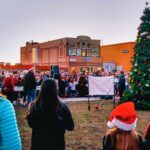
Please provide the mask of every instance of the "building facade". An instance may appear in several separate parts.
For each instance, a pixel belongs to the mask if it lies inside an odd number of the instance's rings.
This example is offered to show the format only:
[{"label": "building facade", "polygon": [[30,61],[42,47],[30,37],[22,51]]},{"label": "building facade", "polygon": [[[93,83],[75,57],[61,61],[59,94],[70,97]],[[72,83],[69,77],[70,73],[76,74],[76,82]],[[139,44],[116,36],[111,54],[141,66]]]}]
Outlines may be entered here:
[{"label": "building facade", "polygon": [[118,70],[130,71],[131,67],[131,58],[132,58],[134,54],[134,50],[135,42],[128,42],[124,43],[120,43],[116,44],[108,45],[101,46],[101,53],[103,64],[115,64],[115,66],[117,69]]},{"label": "building facade", "polygon": [[20,52],[21,56],[20,59],[21,64],[26,65],[36,64],[39,65],[57,65],[64,68],[69,69],[75,69],[78,71],[86,70],[87,69],[90,71],[94,71],[98,69],[100,67],[102,67],[102,61],[100,49],[100,40],[91,39],[90,37],[86,36],[79,36],[75,38],[64,38],[46,42],[42,43],[33,42],[26,42],[26,46],[20,48]]}]

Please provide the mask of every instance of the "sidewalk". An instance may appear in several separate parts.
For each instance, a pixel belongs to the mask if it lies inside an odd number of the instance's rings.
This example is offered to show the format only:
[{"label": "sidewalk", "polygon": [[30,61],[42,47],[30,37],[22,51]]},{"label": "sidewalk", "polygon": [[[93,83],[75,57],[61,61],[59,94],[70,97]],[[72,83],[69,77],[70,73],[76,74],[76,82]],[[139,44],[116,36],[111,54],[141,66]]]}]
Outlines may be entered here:
[{"label": "sidewalk", "polygon": [[[67,102],[79,102],[82,101],[80,102],[84,101],[82,102],[87,101],[88,101],[88,97],[77,97],[73,98],[61,98],[62,101]],[[89,100],[92,101],[96,101],[102,99],[99,97],[89,97]],[[120,97],[119,99],[119,96],[115,96],[116,103],[118,100],[119,102]]]},{"label": "sidewalk", "polygon": [[[76,97],[72,98],[60,98],[62,101],[67,102],[83,102],[81,101],[85,102],[83,101],[88,101],[88,97]],[[89,97],[89,100],[92,101],[100,100],[100,97]]]},{"label": "sidewalk", "polygon": [[[90,101],[94,101],[101,100],[101,98],[99,97],[88,97],[90,98],[86,97],[75,97],[71,98],[61,98],[59,99],[65,102],[87,102],[89,98]],[[115,96],[115,101],[118,102],[119,100],[119,96]],[[21,98],[19,104],[23,105],[23,101]],[[103,98],[103,100],[104,100],[104,99]],[[112,100],[113,100],[113,99],[112,98]]]}]

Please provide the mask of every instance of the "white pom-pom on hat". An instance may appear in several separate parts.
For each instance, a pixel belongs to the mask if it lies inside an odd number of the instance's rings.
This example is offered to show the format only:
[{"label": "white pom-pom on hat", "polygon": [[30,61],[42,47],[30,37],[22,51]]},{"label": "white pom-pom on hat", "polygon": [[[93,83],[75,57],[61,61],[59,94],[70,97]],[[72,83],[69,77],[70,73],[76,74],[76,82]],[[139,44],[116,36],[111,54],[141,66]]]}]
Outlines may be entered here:
[{"label": "white pom-pom on hat", "polygon": [[129,131],[133,130],[136,126],[137,120],[137,115],[135,111],[134,104],[133,102],[125,102],[127,103],[123,103],[116,107],[112,112],[110,116],[110,118],[107,124],[108,127],[111,128],[116,127],[125,131]]}]

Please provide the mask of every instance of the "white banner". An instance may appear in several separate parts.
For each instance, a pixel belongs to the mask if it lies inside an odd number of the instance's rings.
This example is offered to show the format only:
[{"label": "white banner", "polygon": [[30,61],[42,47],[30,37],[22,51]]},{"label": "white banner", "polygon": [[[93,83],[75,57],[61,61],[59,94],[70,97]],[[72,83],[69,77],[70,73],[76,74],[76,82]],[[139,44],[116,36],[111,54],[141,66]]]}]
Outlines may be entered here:
[{"label": "white banner", "polygon": [[114,95],[114,76],[99,77],[89,76],[89,95]]}]

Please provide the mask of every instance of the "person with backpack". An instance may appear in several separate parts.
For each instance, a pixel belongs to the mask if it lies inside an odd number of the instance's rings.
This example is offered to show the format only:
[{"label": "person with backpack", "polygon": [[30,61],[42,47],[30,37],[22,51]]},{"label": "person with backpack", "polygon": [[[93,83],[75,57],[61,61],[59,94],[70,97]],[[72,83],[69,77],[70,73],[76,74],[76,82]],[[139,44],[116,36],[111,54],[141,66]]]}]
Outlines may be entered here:
[{"label": "person with backpack", "polygon": [[58,96],[56,83],[54,79],[47,79],[43,81],[43,82],[37,99],[29,104],[29,107],[27,113],[27,120],[28,124],[32,129],[32,133],[31,150],[65,150],[65,140],[64,135],[66,130],[71,131],[74,129],[74,124],[71,113],[68,107],[65,103],[61,102]]}]

